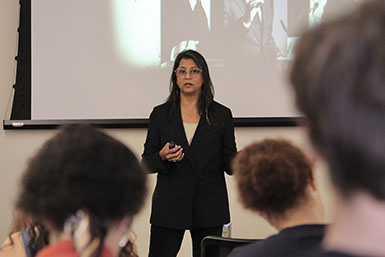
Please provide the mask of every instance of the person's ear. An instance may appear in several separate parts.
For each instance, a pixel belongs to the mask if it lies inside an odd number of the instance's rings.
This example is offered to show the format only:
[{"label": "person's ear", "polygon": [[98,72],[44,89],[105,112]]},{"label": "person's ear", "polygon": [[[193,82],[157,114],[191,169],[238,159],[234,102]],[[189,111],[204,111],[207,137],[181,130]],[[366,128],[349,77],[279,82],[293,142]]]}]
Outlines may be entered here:
[{"label": "person's ear", "polygon": [[112,222],[109,227],[104,241],[105,245],[116,255],[113,256],[118,256],[118,255],[121,250],[121,248],[125,247],[130,238],[129,235],[129,226],[130,228],[132,222],[132,218],[126,217],[122,218],[122,219]]}]

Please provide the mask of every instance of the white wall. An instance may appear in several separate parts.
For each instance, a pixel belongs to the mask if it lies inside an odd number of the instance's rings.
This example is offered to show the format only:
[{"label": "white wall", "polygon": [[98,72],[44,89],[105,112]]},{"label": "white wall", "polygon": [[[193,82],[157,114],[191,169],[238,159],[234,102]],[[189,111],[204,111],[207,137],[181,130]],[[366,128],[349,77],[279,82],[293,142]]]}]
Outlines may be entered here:
[{"label": "white wall", "polygon": [[[29,130],[17,131],[0,129],[0,201],[1,205],[0,218],[0,240],[6,239],[12,217],[13,204],[17,194],[19,177],[25,167],[27,160],[45,140],[54,134],[56,130]],[[0,0],[0,115],[4,119],[11,93],[15,74],[14,56],[16,55],[18,18],[19,6],[18,1],[12,0]],[[230,200],[232,224],[232,236],[237,237],[262,238],[275,232],[272,228],[257,215],[246,210],[239,204],[233,178],[227,177]],[[268,137],[281,137],[286,138],[309,150],[304,129],[299,127],[291,128],[281,127],[283,128],[236,128],[236,137],[238,149],[242,149],[247,144],[252,141]],[[140,256],[146,256],[148,251],[150,202],[155,182],[155,175],[149,175],[150,192],[145,206],[134,222],[133,229],[138,237],[136,241]],[[146,133],[146,129],[110,129],[105,130],[128,145],[139,157],[142,151]],[[316,168],[318,183],[326,208],[326,221],[330,220],[331,195],[325,167],[321,162]],[[184,257],[191,256],[191,243],[188,232],[179,256]],[[168,87],[166,81],[165,91]]]}]

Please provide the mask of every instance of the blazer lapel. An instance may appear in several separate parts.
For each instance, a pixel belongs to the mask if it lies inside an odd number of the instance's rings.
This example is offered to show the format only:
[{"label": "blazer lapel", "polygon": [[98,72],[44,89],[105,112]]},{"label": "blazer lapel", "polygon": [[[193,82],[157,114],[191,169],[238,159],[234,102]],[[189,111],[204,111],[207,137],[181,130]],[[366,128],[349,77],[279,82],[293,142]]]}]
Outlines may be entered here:
[{"label": "blazer lapel", "polygon": [[[175,139],[175,143],[181,145],[185,154],[185,156],[191,164],[193,168],[196,172],[198,172],[192,152],[191,147],[188,143],[183,124],[183,121],[182,121],[180,108],[178,108],[177,117],[172,121],[174,130]],[[201,123],[202,118],[199,123],[196,131],[192,140],[191,145],[194,143],[197,133]]]},{"label": "blazer lapel", "polygon": [[207,128],[207,124],[203,117],[201,115],[201,117],[196,130],[193,137],[190,147],[193,152],[197,147],[204,134],[204,132]]},{"label": "blazer lapel", "polygon": [[174,138],[175,143],[182,146],[184,150],[185,149],[188,148],[188,143],[186,138],[183,124],[180,112],[180,110],[178,110],[177,117],[172,121],[174,130],[175,140]]}]

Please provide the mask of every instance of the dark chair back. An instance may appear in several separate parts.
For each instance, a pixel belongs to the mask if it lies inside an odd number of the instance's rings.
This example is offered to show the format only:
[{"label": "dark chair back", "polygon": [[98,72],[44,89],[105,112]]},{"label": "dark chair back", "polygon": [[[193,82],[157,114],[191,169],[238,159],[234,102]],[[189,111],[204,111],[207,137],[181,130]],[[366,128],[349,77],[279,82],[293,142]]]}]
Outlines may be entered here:
[{"label": "dark chair back", "polygon": [[201,246],[201,257],[227,257],[232,250],[236,247],[254,242],[261,240],[259,239],[253,239],[231,238],[227,238],[215,236],[207,236],[202,239]]}]

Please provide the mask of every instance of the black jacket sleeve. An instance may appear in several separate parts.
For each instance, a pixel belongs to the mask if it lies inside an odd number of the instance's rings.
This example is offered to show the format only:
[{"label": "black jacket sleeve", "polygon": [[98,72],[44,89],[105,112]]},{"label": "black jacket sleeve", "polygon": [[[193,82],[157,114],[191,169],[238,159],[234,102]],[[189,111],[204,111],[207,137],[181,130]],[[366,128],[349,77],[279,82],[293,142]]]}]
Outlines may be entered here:
[{"label": "black jacket sleeve", "polygon": [[224,122],[224,134],[222,140],[222,168],[228,175],[232,175],[232,161],[234,157],[237,152],[234,133],[233,119],[232,114],[230,109],[227,109],[226,112]]},{"label": "black jacket sleeve", "polygon": [[150,173],[167,173],[170,165],[169,161],[161,159],[159,153],[163,146],[161,144],[159,126],[157,118],[157,112],[155,108],[154,108],[150,116],[149,121],[148,130],[146,140],[144,146],[144,151],[142,155],[142,163],[148,168]]}]

